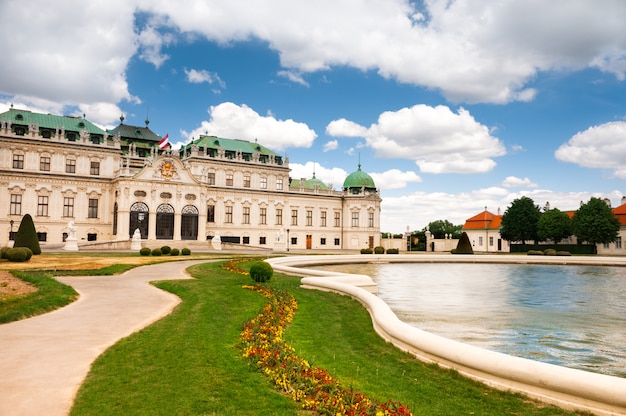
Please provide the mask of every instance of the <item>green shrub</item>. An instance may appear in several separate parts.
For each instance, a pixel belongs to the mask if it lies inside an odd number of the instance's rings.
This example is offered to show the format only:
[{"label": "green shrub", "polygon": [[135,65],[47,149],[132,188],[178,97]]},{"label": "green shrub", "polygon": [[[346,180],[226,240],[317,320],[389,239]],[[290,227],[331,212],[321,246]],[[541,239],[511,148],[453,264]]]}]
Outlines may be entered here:
[{"label": "green shrub", "polygon": [[400,251],[396,248],[390,248],[387,250],[387,254],[398,254],[399,252]]},{"label": "green shrub", "polygon": [[143,256],[149,256],[151,254],[151,250],[149,248],[145,247],[144,247],[140,249],[139,253]]},{"label": "green shrub", "polygon": [[364,248],[360,250],[360,253],[363,254],[372,254],[373,252],[374,251],[370,248]]},{"label": "green shrub", "polygon": [[256,261],[251,264],[249,273],[251,277],[255,282],[260,283],[266,282],[270,280],[273,274],[273,270],[272,266],[268,263],[263,261]]},{"label": "green shrub", "polygon": [[0,258],[3,259],[7,259],[6,254],[9,249],[9,247],[4,247],[0,248]]},{"label": "green shrub", "polygon": [[161,256],[162,254],[162,252],[160,248],[154,248],[156,249],[152,249],[151,254],[153,256]]},{"label": "green shrub", "polygon": [[384,247],[380,246],[376,246],[374,249],[374,254],[384,254],[385,252],[385,251]]},{"label": "green shrub", "polygon": [[571,256],[571,253],[568,251],[557,251],[556,255],[559,256]]},{"label": "green shrub", "polygon": [[183,248],[181,251],[181,255],[186,256],[190,255],[191,254],[191,250],[188,248]]},{"label": "green shrub", "polygon": [[466,232],[462,232],[461,236],[457,245],[456,249],[451,250],[452,255],[453,254],[473,254],[473,249],[471,245],[471,243],[468,236]]},{"label": "green shrub", "polygon": [[166,245],[161,247],[161,251],[163,255],[167,255],[170,254],[172,248]]},{"label": "green shrub", "polygon": [[543,252],[545,256],[556,256],[557,251],[555,249],[551,249],[545,249]]},{"label": "green shrub", "polygon": [[170,255],[173,256],[178,256],[180,254],[180,250],[176,248],[174,248],[170,251]]},{"label": "green shrub", "polygon": [[7,250],[6,257],[8,261],[15,262],[23,262],[29,260],[32,255],[32,251],[30,249],[23,247],[15,247]]},{"label": "green shrub", "polygon": [[38,239],[35,227],[32,218],[29,214],[25,214],[20,223],[19,229],[15,235],[14,244],[14,248],[21,247],[27,247],[31,250],[33,254],[41,254],[41,250]]},{"label": "green shrub", "polygon": [[544,255],[543,251],[539,250],[529,250],[527,253],[527,255]]}]

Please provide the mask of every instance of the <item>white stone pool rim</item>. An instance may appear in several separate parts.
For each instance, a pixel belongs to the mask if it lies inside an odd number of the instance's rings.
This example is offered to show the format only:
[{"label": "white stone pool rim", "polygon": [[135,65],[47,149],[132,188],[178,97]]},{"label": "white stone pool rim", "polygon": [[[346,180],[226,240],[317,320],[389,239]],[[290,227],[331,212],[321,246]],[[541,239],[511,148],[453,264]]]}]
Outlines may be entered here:
[{"label": "white stone pool rim", "polygon": [[589,411],[599,415],[626,415],[626,379],[558,366],[496,352],[462,343],[421,330],[401,321],[383,300],[376,296],[377,290],[376,283],[368,276],[341,273],[304,268],[317,265],[355,263],[492,263],[614,266],[626,267],[626,257],[571,256],[480,255],[423,254],[366,255],[302,255],[271,258],[267,260],[275,270],[302,277],[302,287],[339,293],[350,296],[361,302],[370,314],[374,329],[382,338],[423,361],[437,363],[443,367],[455,369],[461,374],[499,389],[523,393],[530,397],[568,409],[577,409]]}]

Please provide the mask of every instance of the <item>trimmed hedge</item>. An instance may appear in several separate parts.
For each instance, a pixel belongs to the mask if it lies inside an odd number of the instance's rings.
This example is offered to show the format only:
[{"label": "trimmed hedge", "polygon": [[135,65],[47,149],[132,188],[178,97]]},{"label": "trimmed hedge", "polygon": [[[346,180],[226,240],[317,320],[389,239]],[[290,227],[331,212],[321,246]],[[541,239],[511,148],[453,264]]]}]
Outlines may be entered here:
[{"label": "trimmed hedge", "polygon": [[251,264],[249,273],[252,279],[253,280],[258,283],[263,283],[269,281],[273,275],[273,270],[272,266],[268,263],[263,261],[256,261]]},{"label": "trimmed hedge", "polygon": [[399,250],[396,248],[390,248],[387,250],[387,254],[399,254]]},{"label": "trimmed hedge", "polygon": [[30,260],[33,254],[29,248],[25,247],[14,247],[7,250],[5,255],[7,260],[11,262],[22,262]]},{"label": "trimmed hedge", "polygon": [[170,254],[171,250],[171,247],[166,245],[161,247],[161,251],[163,255],[166,255]]},{"label": "trimmed hedge", "polygon": [[374,249],[374,254],[384,254],[385,252],[385,248],[381,246],[376,246]]},{"label": "trimmed hedge", "polygon": [[181,254],[184,256],[187,256],[191,254],[191,250],[188,248],[184,248],[181,250]]},{"label": "trimmed hedge", "polygon": [[170,256],[178,256],[180,254],[180,250],[176,248],[173,248],[170,252]]},{"label": "trimmed hedge", "polygon": [[361,249],[360,252],[362,254],[371,254],[373,253],[373,249],[369,248],[363,248],[365,249]]},{"label": "trimmed hedge", "polygon": [[152,256],[161,256],[162,254],[162,252],[160,248],[156,248],[151,251]]},{"label": "trimmed hedge", "polygon": [[14,248],[21,247],[26,247],[30,249],[32,253],[37,255],[41,254],[41,250],[36,231],[32,218],[29,214],[25,214],[20,223],[19,229],[15,235],[14,242]]},{"label": "trimmed hedge", "polygon": [[151,253],[151,249],[146,247],[144,247],[140,249],[139,253],[143,256],[149,256]]},{"label": "trimmed hedge", "polygon": [[472,246],[468,236],[466,232],[463,232],[460,238],[456,248],[452,250],[451,251],[452,254],[474,254]]}]

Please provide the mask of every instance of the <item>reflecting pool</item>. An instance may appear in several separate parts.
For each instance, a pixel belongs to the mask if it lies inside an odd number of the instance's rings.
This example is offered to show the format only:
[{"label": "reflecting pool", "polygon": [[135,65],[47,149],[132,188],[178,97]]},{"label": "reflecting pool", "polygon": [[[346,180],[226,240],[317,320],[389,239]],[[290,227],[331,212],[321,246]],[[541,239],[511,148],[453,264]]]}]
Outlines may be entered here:
[{"label": "reflecting pool", "polygon": [[378,285],[378,296],[385,301],[402,321],[426,331],[480,347],[517,356],[598,373],[626,377],[626,268],[595,266],[559,266],[492,264],[398,264],[331,265],[314,267],[318,269],[370,275]]}]

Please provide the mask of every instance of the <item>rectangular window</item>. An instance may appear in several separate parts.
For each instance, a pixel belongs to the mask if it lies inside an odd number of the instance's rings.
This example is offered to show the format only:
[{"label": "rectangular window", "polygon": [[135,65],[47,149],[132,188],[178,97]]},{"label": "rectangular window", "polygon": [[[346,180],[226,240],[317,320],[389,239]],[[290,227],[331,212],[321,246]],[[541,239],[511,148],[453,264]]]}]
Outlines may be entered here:
[{"label": "rectangular window", "polygon": [[351,223],[352,227],[359,227],[359,213],[357,212],[352,212],[352,214]]},{"label": "rectangular window", "polygon": [[40,216],[48,216],[48,205],[49,199],[48,201],[49,196],[38,196],[38,202],[37,215]]},{"label": "rectangular window", "polygon": [[24,155],[18,154],[14,154],[13,157],[13,168],[16,169],[24,169]]},{"label": "rectangular window", "polygon": [[226,185],[229,186],[233,186],[234,181],[233,180],[233,175],[232,173],[228,173],[226,176]]},{"label": "rectangular window", "polygon": [[326,227],[327,225],[327,212],[325,211],[321,211],[320,216],[320,226],[322,227]]},{"label": "rectangular window", "polygon": [[620,236],[618,236],[615,241],[616,250],[617,249],[621,249],[622,247],[622,237]]},{"label": "rectangular window", "polygon": [[483,246],[483,237],[481,236],[479,236],[479,241],[478,246],[481,247]]},{"label": "rectangular window", "polygon": [[73,217],[74,215],[73,208],[74,210],[74,198],[72,197],[64,197],[63,216],[64,217]]},{"label": "rectangular window", "polygon": [[282,209],[276,209],[276,213],[275,224],[278,225],[282,225],[283,223],[283,216]]},{"label": "rectangular window", "polygon": [[335,238],[334,240],[334,244],[335,246],[339,246],[340,244],[340,240],[339,238]]},{"label": "rectangular window", "polygon": [[265,177],[261,177],[260,180],[260,188],[263,189],[267,189],[267,178]]},{"label": "rectangular window", "polygon": [[215,173],[211,172],[210,171],[207,175],[207,184],[210,185],[215,185]]},{"label": "rectangular window", "polygon": [[90,138],[92,144],[100,144],[100,139],[99,137],[95,135],[91,135]]},{"label": "rectangular window", "polygon": [[292,237],[291,240],[291,244],[292,246],[296,246],[297,244],[297,237]]},{"label": "rectangular window", "polygon": [[41,156],[43,157],[40,157],[40,171],[50,171],[50,161],[51,163],[50,157],[45,156]]},{"label": "rectangular window", "polygon": [[341,225],[341,213],[339,212],[334,212],[334,227],[340,227]]},{"label": "rectangular window", "polygon": [[368,227],[374,227],[374,214],[373,212],[369,212],[368,215]]},{"label": "rectangular window", "polygon": [[211,223],[215,222],[215,206],[213,205],[208,205],[207,210],[207,222],[211,222]]},{"label": "rectangular window", "polygon": [[261,245],[265,245],[266,243],[266,237],[263,236],[259,238],[259,244]]},{"label": "rectangular window", "polygon": [[247,188],[249,188],[251,185],[251,178],[249,174],[245,174],[247,175],[244,175],[243,186]]},{"label": "rectangular window", "polygon": [[242,243],[245,244],[249,244],[250,242],[250,237],[248,236],[244,236],[242,239]]},{"label": "rectangular window", "polygon": [[243,207],[243,212],[242,223],[245,224],[250,224],[250,207]]},{"label": "rectangular window", "polygon": [[88,201],[88,218],[98,218],[98,199],[94,199],[90,198]]},{"label": "rectangular window", "polygon": [[296,209],[292,209],[291,212],[291,225],[293,226],[297,226],[298,224],[298,210]]},{"label": "rectangular window", "polygon": [[92,175],[96,176],[100,174],[100,162],[94,161],[93,160],[90,164],[90,175]]},{"label": "rectangular window", "polygon": [[10,215],[21,215],[21,211],[22,195],[16,194],[11,194],[10,207]]},{"label": "rectangular window", "polygon": [[97,234],[95,233],[88,233],[87,236],[87,241],[97,241]]},{"label": "rectangular window", "polygon": [[494,238],[495,237],[491,236],[489,238],[489,246],[493,247],[494,243]]},{"label": "rectangular window", "polygon": [[282,190],[283,188],[283,180],[282,178],[278,178],[276,182],[276,189],[278,190]]},{"label": "rectangular window", "polygon": [[226,206],[225,209],[225,223],[232,223],[233,221],[233,207],[231,206]]},{"label": "rectangular window", "polygon": [[267,209],[263,207],[261,207],[260,210],[260,215],[259,222],[262,226],[263,225],[267,224]]},{"label": "rectangular window", "polygon": [[66,173],[75,173],[76,171],[76,160],[74,159],[66,159],[66,167],[65,169]]},{"label": "rectangular window", "polygon": [[306,225],[308,226],[312,226],[313,224],[313,211],[311,210],[307,210],[306,213]]},{"label": "rectangular window", "polygon": [[39,242],[46,242],[47,240],[47,232],[37,232],[37,237]]},{"label": "rectangular window", "polygon": [[326,238],[321,238],[320,241],[320,245],[326,245]]}]

